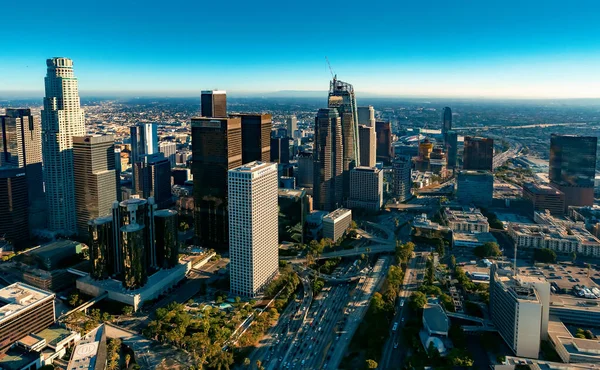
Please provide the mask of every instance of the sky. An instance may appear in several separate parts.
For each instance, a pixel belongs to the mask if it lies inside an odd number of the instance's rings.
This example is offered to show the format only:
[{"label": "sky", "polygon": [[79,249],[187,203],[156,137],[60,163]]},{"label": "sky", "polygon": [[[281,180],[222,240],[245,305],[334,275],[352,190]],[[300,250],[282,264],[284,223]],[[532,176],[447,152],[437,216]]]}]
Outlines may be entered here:
[{"label": "sky", "polygon": [[326,56],[339,79],[353,84],[358,94],[389,96],[500,98],[600,98],[600,4],[596,1],[481,0],[361,1],[315,0],[195,1],[59,1],[24,0],[3,2],[0,32],[0,97],[31,94],[42,97],[46,58],[61,56],[73,59],[82,95],[100,93],[167,96],[197,96],[201,90],[219,88],[238,95],[257,95],[284,90],[327,91],[330,77]]}]

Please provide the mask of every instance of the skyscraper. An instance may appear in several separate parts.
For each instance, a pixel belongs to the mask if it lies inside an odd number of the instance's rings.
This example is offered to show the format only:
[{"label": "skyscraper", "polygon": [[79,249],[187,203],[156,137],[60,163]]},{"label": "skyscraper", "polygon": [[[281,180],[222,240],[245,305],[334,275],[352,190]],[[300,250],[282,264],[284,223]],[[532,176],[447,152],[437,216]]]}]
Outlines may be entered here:
[{"label": "skyscraper", "polygon": [[565,194],[565,207],[574,206],[592,206],[594,202],[594,181],[597,156],[597,137],[593,136],[560,135],[552,133],[550,147],[549,178],[551,183]]},{"label": "skyscraper", "polygon": [[5,116],[0,116],[0,166],[7,166],[24,168],[26,173],[29,204],[29,229],[43,229],[46,225],[46,216],[45,212],[46,206],[45,196],[43,188],[42,150],[41,129],[40,120],[31,115],[30,109],[15,109],[7,108]]},{"label": "skyscraper", "polygon": [[287,137],[270,137],[270,161],[278,163],[289,163],[290,157],[289,145],[290,139]]},{"label": "skyscraper", "polygon": [[131,163],[133,164],[142,161],[144,156],[154,154],[159,152],[159,146],[157,132],[157,125],[150,123],[139,123],[130,127],[131,149]]},{"label": "skyscraper", "polygon": [[158,209],[168,208],[172,203],[171,180],[171,168],[169,160],[164,157],[163,153],[156,153],[154,154],[145,156],[141,162],[135,164],[134,170],[136,188],[134,189],[137,194],[146,199],[153,197]]},{"label": "skyscraper", "polygon": [[375,126],[369,126],[360,124],[359,127],[360,155],[360,166],[372,167],[376,165],[376,137]]},{"label": "skyscraper", "polygon": [[227,171],[242,165],[242,135],[241,120],[238,116],[228,118],[192,118],[191,122],[192,130],[192,170],[194,181],[194,211],[195,233],[198,240],[204,246],[224,246],[228,240],[227,191]]},{"label": "skyscraper", "polygon": [[341,133],[342,129],[339,115],[336,109],[320,109],[317,115],[315,124],[314,161],[314,171],[313,175],[314,183],[313,190],[314,204],[316,209],[327,211],[332,211],[342,205],[343,196],[342,192],[343,186],[343,145]]},{"label": "skyscraper", "polygon": [[392,150],[392,135],[390,122],[376,121],[376,160],[379,162],[390,163],[393,157]]},{"label": "skyscraper", "polygon": [[358,114],[358,124],[361,125],[365,125],[369,127],[375,127],[375,112],[373,106],[362,106],[364,107],[359,107],[357,108]]},{"label": "skyscraper", "polygon": [[159,144],[159,151],[164,154],[164,157],[169,160],[170,164],[172,168],[176,166],[176,157],[177,145],[175,142],[165,141],[161,141]]},{"label": "skyscraper", "polygon": [[383,170],[373,167],[363,167],[359,166],[350,171],[351,185],[350,199],[348,201],[348,207],[352,209],[360,208],[376,212],[380,210],[383,204]]},{"label": "skyscraper", "polygon": [[296,132],[298,129],[297,124],[297,120],[296,116],[292,115],[286,118],[286,125],[288,137],[295,139],[299,136]]},{"label": "skyscraper", "polygon": [[393,191],[393,195],[398,201],[402,202],[407,200],[411,197],[412,179],[411,177],[412,157],[404,155],[406,156],[397,156],[392,163],[392,171],[393,179],[392,183]]},{"label": "skyscraper", "polygon": [[452,169],[456,168],[457,164],[458,140],[458,136],[456,132],[451,130],[446,132],[445,137],[444,135],[445,149],[447,154],[448,162],[448,169]]},{"label": "skyscraper", "polygon": [[328,102],[328,108],[336,108],[338,112],[341,121],[343,144],[343,170],[347,171],[360,163],[358,123],[358,115],[355,95],[353,86],[351,84],[341,81],[335,77],[330,83]]},{"label": "skyscraper", "polygon": [[463,170],[486,171],[493,171],[494,140],[490,138],[474,137],[466,136],[464,139],[463,166]]},{"label": "skyscraper", "polygon": [[[314,185],[314,175],[313,152],[300,152],[298,156],[297,165],[298,163],[297,176],[296,181],[299,187],[308,188],[312,189]],[[312,194],[312,191],[309,193]]]},{"label": "skyscraper", "polygon": [[170,268],[174,267],[178,264],[179,258],[178,224],[177,212],[172,210],[159,210],[154,213],[155,246],[156,254],[156,266],[159,268]]},{"label": "skyscraper", "polygon": [[226,91],[212,90],[206,91],[201,91],[201,117],[207,117],[211,118],[213,117],[218,118],[222,118],[227,117],[226,95]]},{"label": "skyscraper", "polygon": [[117,199],[115,160],[114,149],[114,135],[87,135],[73,137],[73,156],[75,188],[75,196],[77,215],[77,231],[80,236],[88,236],[88,222],[92,219],[111,214],[112,205]]},{"label": "skyscraper", "polygon": [[266,162],[270,160],[271,145],[270,141],[272,122],[270,114],[233,114],[229,117],[238,117],[241,119],[242,135],[242,163],[248,163],[254,161],[262,161]]},{"label": "skyscraper", "polygon": [[276,163],[252,162],[229,171],[228,180],[229,204],[229,238],[231,294],[255,298],[276,275],[278,271],[278,179]]},{"label": "skyscraper", "polygon": [[26,242],[29,238],[28,188],[25,168],[4,166],[0,168],[0,239],[4,239],[18,246],[22,243]]},{"label": "skyscraper", "polygon": [[444,107],[442,113],[442,136],[443,136],[449,131],[452,129],[452,112],[450,107]]},{"label": "skyscraper", "polygon": [[66,58],[58,57],[47,60],[47,75],[45,79],[45,90],[44,107],[42,111],[42,148],[44,164],[44,173],[49,229],[69,234],[76,232],[76,216],[73,165],[73,150],[72,137],[85,135],[85,120],[84,113],[80,106],[80,101],[78,93],[78,82],[73,72],[73,60]]}]

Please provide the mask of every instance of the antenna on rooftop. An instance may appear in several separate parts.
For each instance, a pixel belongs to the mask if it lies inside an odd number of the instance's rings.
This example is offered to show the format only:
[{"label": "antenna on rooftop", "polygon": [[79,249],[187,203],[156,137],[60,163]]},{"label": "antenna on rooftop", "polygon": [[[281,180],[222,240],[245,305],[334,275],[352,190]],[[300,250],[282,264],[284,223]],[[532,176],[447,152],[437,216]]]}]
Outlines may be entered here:
[{"label": "antenna on rooftop", "polygon": [[336,78],[336,76],[333,71],[331,65],[327,56],[325,56],[330,72],[333,80],[337,79]]}]

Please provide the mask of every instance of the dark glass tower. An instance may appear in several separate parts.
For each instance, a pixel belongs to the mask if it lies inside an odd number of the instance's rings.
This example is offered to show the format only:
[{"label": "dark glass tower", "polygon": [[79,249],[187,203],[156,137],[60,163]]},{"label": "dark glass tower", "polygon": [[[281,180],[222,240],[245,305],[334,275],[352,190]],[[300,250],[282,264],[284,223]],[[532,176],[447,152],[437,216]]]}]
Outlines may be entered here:
[{"label": "dark glass tower", "polygon": [[11,167],[0,167],[0,239],[4,238],[18,247],[29,239],[28,196],[28,192],[26,172],[25,168]]},{"label": "dark glass tower", "polygon": [[283,163],[289,163],[290,153],[289,149],[290,145],[289,143],[290,139],[287,137],[272,137],[270,140],[270,162]]},{"label": "dark glass tower", "polygon": [[226,96],[226,92],[217,90],[210,90],[206,91],[201,91],[201,117],[218,117],[222,118],[227,117]]},{"label": "dark glass tower", "polygon": [[458,150],[458,136],[456,131],[451,130],[445,133],[444,139],[448,161],[448,169],[452,169],[456,168],[457,164],[458,154],[457,156]]},{"label": "dark glass tower", "polygon": [[229,117],[238,117],[241,119],[242,133],[242,163],[247,163],[257,161],[269,162],[271,156],[270,152],[271,150],[270,135],[271,137],[272,120],[270,114],[233,114]]},{"label": "dark glass tower", "polygon": [[164,157],[164,153],[158,153],[144,157],[143,161],[136,164],[135,177],[135,182],[136,186],[135,190],[137,194],[144,198],[154,197],[155,203],[159,209],[168,208],[173,202],[171,188],[171,168],[170,161]]},{"label": "dark glass tower", "polygon": [[490,138],[474,137],[466,136],[464,139],[463,166],[463,170],[488,171],[493,171],[494,140]]},{"label": "dark glass tower", "polygon": [[314,205],[316,209],[327,211],[333,211],[342,204],[343,198],[343,145],[341,133],[342,129],[339,115],[336,109],[320,109],[317,115],[315,125],[314,170],[314,184],[313,189],[314,201]]},{"label": "dark glass tower", "polygon": [[90,276],[94,279],[99,280],[108,278],[117,272],[117,258],[116,254],[119,243],[119,235],[113,220],[112,215],[91,220],[88,223],[90,266]]},{"label": "dark glass tower", "polygon": [[154,213],[156,262],[158,268],[171,268],[177,265],[179,260],[178,222],[177,212],[172,210],[159,210]]},{"label": "dark glass tower", "polygon": [[242,134],[241,121],[240,117],[220,118],[192,118],[191,123],[192,129],[192,171],[194,179],[194,211],[195,233],[198,242],[205,246],[224,247],[228,241],[227,186],[228,170],[242,165]]},{"label": "dark glass tower", "polygon": [[377,121],[376,124],[376,159],[378,162],[382,162],[386,164],[390,163],[393,156],[392,153],[392,135],[390,122]]},{"label": "dark glass tower", "polygon": [[444,135],[449,131],[452,129],[452,112],[450,107],[444,107],[442,113],[442,135]]},{"label": "dark glass tower", "polygon": [[550,147],[549,176],[550,182],[565,194],[565,207],[572,206],[591,206],[594,202],[594,181],[597,156],[597,137],[591,136],[561,135],[552,133]]}]

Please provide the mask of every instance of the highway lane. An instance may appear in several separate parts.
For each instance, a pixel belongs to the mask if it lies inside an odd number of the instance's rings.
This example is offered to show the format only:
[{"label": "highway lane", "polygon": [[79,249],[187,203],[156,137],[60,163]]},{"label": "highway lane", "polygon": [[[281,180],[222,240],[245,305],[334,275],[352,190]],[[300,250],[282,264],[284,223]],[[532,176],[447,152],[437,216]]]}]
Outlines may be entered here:
[{"label": "highway lane", "polygon": [[[314,259],[326,259],[336,257],[343,257],[359,255],[367,253],[366,249],[369,248],[370,250],[370,254],[389,252],[395,251],[396,244],[391,242],[387,244],[370,245],[366,247],[356,248],[334,252],[324,253]],[[286,256],[279,259],[290,261],[288,262],[293,263],[304,263],[306,260],[306,258],[299,258],[295,256]]]},{"label": "highway lane", "polygon": [[[386,343],[379,363],[381,369],[396,369],[402,367],[403,362],[407,352],[402,343],[402,328],[409,316],[408,301],[411,294],[419,287],[423,280],[426,266],[426,254],[422,253],[416,252],[415,257],[411,259],[404,278],[403,287],[398,300],[396,309],[396,313],[390,327],[390,335]],[[398,325],[395,331],[392,330],[396,322]]]}]

